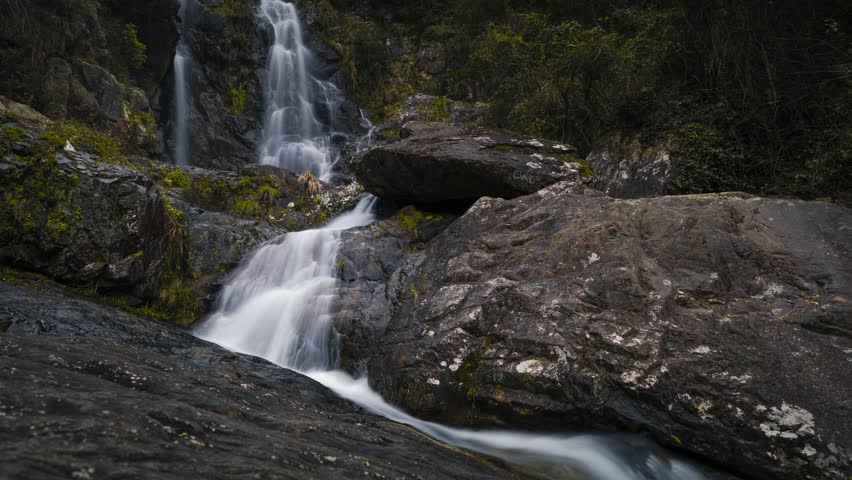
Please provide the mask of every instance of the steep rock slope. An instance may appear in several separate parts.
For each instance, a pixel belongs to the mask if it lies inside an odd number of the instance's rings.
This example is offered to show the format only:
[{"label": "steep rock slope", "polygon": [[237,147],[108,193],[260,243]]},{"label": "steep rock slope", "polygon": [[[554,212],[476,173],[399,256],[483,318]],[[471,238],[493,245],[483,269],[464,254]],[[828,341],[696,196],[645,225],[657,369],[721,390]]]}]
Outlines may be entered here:
[{"label": "steep rock slope", "polygon": [[0,453],[4,478],[216,478],[251,477],[293,479],[331,479],[355,477],[465,479],[518,478],[512,473],[462,452],[440,445],[411,429],[365,413],[313,381],[259,359],[233,354],[161,323],[76,299],[49,288],[0,283],[0,441],[5,446]]}]

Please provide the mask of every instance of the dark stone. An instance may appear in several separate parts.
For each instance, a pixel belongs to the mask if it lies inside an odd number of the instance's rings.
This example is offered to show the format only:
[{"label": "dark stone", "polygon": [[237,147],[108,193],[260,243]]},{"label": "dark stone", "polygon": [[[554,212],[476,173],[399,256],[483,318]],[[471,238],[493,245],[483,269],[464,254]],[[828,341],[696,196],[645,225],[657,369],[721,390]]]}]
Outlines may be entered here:
[{"label": "dark stone", "polygon": [[371,382],[387,399],[419,415],[454,423],[539,428],[619,428],[644,432],[667,446],[686,450],[751,478],[774,479],[846,478],[851,472],[852,420],[850,398],[852,371],[846,367],[852,347],[852,309],[850,301],[852,211],[832,204],[751,197],[744,194],[667,197],[639,200],[616,200],[565,181],[516,200],[480,199],[466,214],[400,265],[392,239],[358,251],[368,281],[354,304],[352,339],[348,346],[360,354],[374,352],[368,363]]},{"label": "dark stone", "polygon": [[596,175],[590,185],[615,198],[636,198],[651,197],[677,193],[672,183],[678,176],[680,159],[672,151],[673,145],[669,142],[660,142],[647,148],[636,138],[621,139],[616,137],[603,146],[592,151],[586,159]]},{"label": "dark stone", "polygon": [[507,132],[476,127],[435,122],[409,122],[403,130],[403,140],[389,145],[377,147],[357,156],[351,161],[350,169],[366,190],[379,196],[403,201],[433,203],[476,199],[483,196],[510,198],[531,193],[559,181],[580,178],[580,166],[570,154],[574,148]]},{"label": "dark stone", "polygon": [[163,324],[68,296],[47,287],[34,288],[0,282],[0,424],[1,460],[4,478],[230,478],[333,479],[372,476],[387,478],[474,479],[519,478],[496,464],[439,444],[407,427],[368,414],[309,379],[256,358],[234,354]]},{"label": "dark stone", "polygon": [[426,42],[421,45],[417,53],[416,63],[418,68],[428,74],[435,75],[444,72],[447,67],[447,56],[446,49],[443,44],[435,42]]}]

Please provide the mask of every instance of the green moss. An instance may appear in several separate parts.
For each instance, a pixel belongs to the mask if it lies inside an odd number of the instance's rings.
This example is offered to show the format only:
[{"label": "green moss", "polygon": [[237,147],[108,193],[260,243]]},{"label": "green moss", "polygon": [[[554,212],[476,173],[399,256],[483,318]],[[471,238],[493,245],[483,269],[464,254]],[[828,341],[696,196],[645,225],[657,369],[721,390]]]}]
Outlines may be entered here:
[{"label": "green moss", "polygon": [[26,134],[25,130],[15,126],[6,124],[1,128],[5,136],[12,142],[19,142],[26,139]]},{"label": "green moss", "polygon": [[414,237],[418,236],[418,225],[425,220],[425,215],[413,206],[410,205],[402,208],[397,214],[397,224]]},{"label": "green moss", "polygon": [[129,163],[118,140],[111,136],[95,129],[78,120],[68,120],[70,121],[53,122],[46,130],[39,134],[38,138],[58,149],[64,148],[66,140],[70,142],[76,149],[87,151],[96,155],[105,163],[127,165]]},{"label": "green moss", "polygon": [[593,178],[597,176],[590,167],[588,162],[584,159],[572,155],[568,157],[568,161],[580,165],[580,173],[582,177],[587,178]]},{"label": "green moss", "polygon": [[230,113],[234,115],[242,115],[245,111],[246,106],[247,102],[247,92],[243,89],[231,88],[230,93]]},{"label": "green moss", "polygon": [[188,287],[183,279],[176,276],[174,276],[166,279],[154,304],[154,311],[162,313],[170,320],[182,325],[188,325],[196,320],[201,310],[201,302],[199,297],[192,289]]},{"label": "green moss", "polygon": [[15,158],[19,161],[0,175],[0,192],[4,193],[0,200],[0,238],[9,243],[17,243],[30,235],[47,235],[46,240],[55,241],[70,230],[71,224],[79,214],[72,208],[72,200],[78,181],[78,176],[61,170],[56,157],[58,147],[52,142],[42,139],[37,139],[31,144],[32,156]]},{"label": "green moss", "polygon": [[146,64],[147,58],[146,52],[148,47],[138,39],[136,25],[132,23],[127,23],[122,27],[121,34],[122,47],[127,56],[127,60],[131,68],[138,69]]},{"label": "green moss", "polygon": [[163,185],[167,188],[178,188],[185,189],[190,187],[191,183],[190,178],[182,168],[174,168],[168,172],[162,180]]},{"label": "green moss", "polygon": [[447,122],[451,120],[451,114],[449,101],[447,97],[441,97],[426,105],[427,120],[432,121],[436,121]]}]

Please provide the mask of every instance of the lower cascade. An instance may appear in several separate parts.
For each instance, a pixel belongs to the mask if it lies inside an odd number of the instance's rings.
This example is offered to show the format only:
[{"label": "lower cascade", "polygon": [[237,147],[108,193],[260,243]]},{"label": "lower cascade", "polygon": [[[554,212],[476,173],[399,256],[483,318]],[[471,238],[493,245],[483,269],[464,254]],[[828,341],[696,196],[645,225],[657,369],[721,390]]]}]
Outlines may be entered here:
[{"label": "lower cascade", "polygon": [[354,209],[341,215],[320,229],[288,234],[260,248],[241,268],[222,292],[217,311],[195,331],[199,337],[234,351],[264,358],[280,366],[302,373],[373,413],[410,426],[439,441],[518,465],[526,471],[550,478],[584,478],[606,480],[637,480],[641,479],[696,480],[705,478],[696,468],[684,461],[658,455],[659,447],[642,438],[626,435],[553,435],[500,431],[478,431],[458,429],[420,420],[385,402],[379,394],[371,389],[366,378],[356,379],[344,372],[335,369],[338,350],[331,312],[337,285],[335,264],[340,246],[340,231],[370,224],[374,219],[373,208],[377,198],[368,195]]}]

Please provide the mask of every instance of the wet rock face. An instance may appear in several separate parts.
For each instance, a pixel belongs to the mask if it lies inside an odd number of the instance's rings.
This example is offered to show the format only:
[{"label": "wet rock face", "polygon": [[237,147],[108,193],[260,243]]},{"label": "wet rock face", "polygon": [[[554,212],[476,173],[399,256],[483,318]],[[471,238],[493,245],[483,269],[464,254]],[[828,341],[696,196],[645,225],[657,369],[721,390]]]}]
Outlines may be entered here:
[{"label": "wet rock face", "polygon": [[[25,2],[4,2],[4,15],[0,22],[0,69],[0,94],[35,107],[52,118],[72,117],[114,121],[126,118],[120,115],[122,101],[133,102],[139,92],[146,102],[156,94],[156,89],[167,75],[178,39],[178,26],[176,20],[179,5],[178,0],[133,0],[118,2],[103,0],[36,0]],[[139,42],[145,45],[146,63],[138,68],[131,67],[120,32],[126,25],[133,25]],[[146,104],[144,109],[132,111],[151,113]]]},{"label": "wet rock face", "polygon": [[33,288],[0,282],[0,441],[5,446],[0,453],[4,478],[79,478],[124,477],[231,478],[243,476],[294,479],[308,478],[329,479],[357,477],[463,479],[518,478],[508,472],[430,440],[411,429],[365,413],[313,381],[259,359],[233,354],[182,332],[147,319],[73,298],[49,288]]},{"label": "wet rock face", "polygon": [[619,200],[563,182],[532,195],[511,200],[484,198],[389,277],[391,314],[368,368],[372,384],[388,399],[418,414],[451,422],[538,428],[619,427],[647,432],[663,444],[692,452],[753,478],[844,478],[849,475],[852,426],[848,393],[852,380],[849,364],[852,345],[850,294],[852,212],[828,203],[766,199],[734,194]]},{"label": "wet rock face", "polygon": [[645,149],[637,138],[623,140],[615,139],[607,145],[592,151],[587,158],[590,167],[596,174],[590,185],[615,198],[637,198],[652,197],[676,193],[673,183],[678,175],[679,159],[672,151],[672,145],[666,141]]},{"label": "wet rock face", "polygon": [[511,198],[530,193],[562,180],[580,179],[582,168],[570,154],[574,151],[572,147],[496,130],[434,122],[409,122],[402,131],[403,141],[372,149],[352,160],[349,168],[367,191],[382,197],[411,202],[434,203],[476,199],[483,196]]},{"label": "wet rock face", "polygon": [[[47,198],[38,208],[46,207],[47,217],[33,204],[26,204],[27,212],[22,212],[3,229],[0,261],[43,273],[60,281],[78,285],[97,284],[106,289],[123,290],[147,297],[154,295],[162,268],[162,260],[156,247],[162,240],[162,208],[159,193],[149,189],[150,181],[138,172],[125,166],[102,164],[89,154],[66,152],[57,156],[57,164],[49,177],[44,174],[42,164],[16,160],[8,157],[1,162],[5,178],[42,177],[43,183],[34,183],[45,191],[31,191],[32,200]],[[3,181],[0,185],[0,192],[6,199],[15,198],[15,184]]]}]

